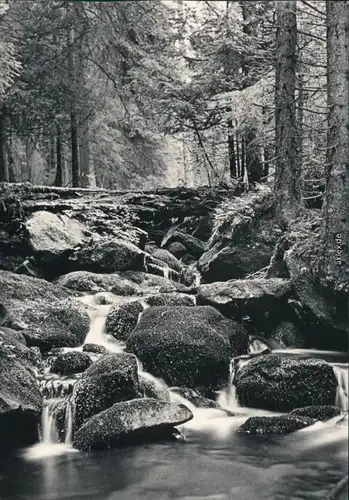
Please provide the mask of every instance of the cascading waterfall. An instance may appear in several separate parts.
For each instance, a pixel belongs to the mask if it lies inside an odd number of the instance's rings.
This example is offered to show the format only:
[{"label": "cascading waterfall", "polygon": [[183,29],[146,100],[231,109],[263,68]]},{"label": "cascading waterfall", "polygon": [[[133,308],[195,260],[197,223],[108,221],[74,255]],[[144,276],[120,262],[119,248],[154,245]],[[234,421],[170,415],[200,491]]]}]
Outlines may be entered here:
[{"label": "cascading waterfall", "polygon": [[73,432],[74,410],[74,402],[72,397],[69,397],[67,401],[66,407],[65,418],[65,444],[68,445],[72,445],[73,439]]},{"label": "cascading waterfall", "polygon": [[43,444],[49,445],[58,442],[58,431],[56,423],[56,416],[55,412],[58,406],[62,400],[58,398],[53,398],[45,401],[42,415],[41,424],[41,440]]},{"label": "cascading waterfall", "polygon": [[335,404],[344,411],[348,411],[348,397],[349,393],[348,388],[348,364],[333,364],[332,367],[338,383],[336,395],[336,399]]}]

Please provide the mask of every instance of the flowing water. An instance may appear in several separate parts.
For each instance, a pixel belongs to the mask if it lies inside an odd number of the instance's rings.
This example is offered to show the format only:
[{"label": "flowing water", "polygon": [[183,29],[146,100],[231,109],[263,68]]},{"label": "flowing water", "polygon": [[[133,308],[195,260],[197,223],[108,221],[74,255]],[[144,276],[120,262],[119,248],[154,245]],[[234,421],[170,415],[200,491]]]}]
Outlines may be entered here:
[{"label": "flowing water", "polygon": [[[41,429],[41,443],[14,454],[3,462],[0,483],[0,500],[135,500],[188,499],[235,500],[298,500],[324,499],[347,471],[348,413],[324,423],[319,423],[289,435],[279,436],[256,436],[240,434],[236,431],[248,417],[254,415],[278,415],[271,412],[240,407],[235,391],[234,378],[236,371],[249,361],[247,357],[231,363],[230,379],[226,388],[217,394],[217,401],[222,409],[200,409],[181,396],[171,392],[171,401],[186,404],[194,414],[194,419],[179,427],[186,438],[186,443],[173,442],[141,445],[90,453],[76,452],[72,447],[74,407],[70,390],[64,389],[77,380],[63,381],[63,388],[55,381],[42,381],[42,387],[49,387],[43,413]],[[83,301],[89,306],[92,323],[86,342],[103,345],[113,352],[123,352],[124,346],[105,334],[105,318],[116,299],[109,297],[111,304],[95,305],[101,296],[84,296]],[[338,381],[337,403],[343,410],[347,410],[348,378],[348,365],[334,353],[329,353],[328,357]],[[65,411],[65,442],[59,445],[55,410],[63,400],[67,403]],[[142,364],[138,362],[138,374],[161,389],[167,390],[166,384],[143,370]],[[313,358],[311,351],[284,350],[284,354]],[[261,352],[265,346],[257,340],[251,347],[251,353]],[[120,298],[121,303],[131,298]]]}]

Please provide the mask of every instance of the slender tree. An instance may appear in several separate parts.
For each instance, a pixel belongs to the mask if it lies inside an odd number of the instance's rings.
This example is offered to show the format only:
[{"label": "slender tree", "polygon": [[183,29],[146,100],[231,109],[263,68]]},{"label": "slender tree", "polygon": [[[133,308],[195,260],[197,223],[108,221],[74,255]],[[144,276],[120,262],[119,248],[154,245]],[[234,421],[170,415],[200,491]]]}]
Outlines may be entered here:
[{"label": "slender tree", "polygon": [[275,102],[276,152],[276,169],[275,188],[280,216],[285,223],[293,214],[300,199],[300,178],[297,160],[297,150],[296,143],[297,139],[295,91],[296,85],[296,59],[297,35],[296,0],[278,1],[277,9],[276,56],[276,87]]},{"label": "slender tree", "polygon": [[327,1],[327,50],[328,72],[328,135],[326,181],[325,217],[326,223],[326,249],[327,271],[328,275],[343,273],[343,267],[348,267],[349,209],[349,74],[349,5],[347,1],[337,1]]}]

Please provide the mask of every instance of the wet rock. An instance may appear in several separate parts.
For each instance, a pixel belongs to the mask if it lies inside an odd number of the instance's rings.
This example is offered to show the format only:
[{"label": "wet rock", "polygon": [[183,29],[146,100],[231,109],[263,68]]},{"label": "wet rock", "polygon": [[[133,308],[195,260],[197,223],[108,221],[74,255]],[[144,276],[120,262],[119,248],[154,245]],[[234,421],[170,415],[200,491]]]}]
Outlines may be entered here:
[{"label": "wet rock", "polygon": [[86,422],[75,434],[73,446],[78,449],[85,451],[101,448],[109,448],[113,446],[131,442],[133,445],[139,442],[163,440],[170,437],[175,426],[182,424],[193,418],[193,416],[189,409],[182,405],[178,405],[154,399],[133,399],[135,400],[115,404],[110,408],[96,415]]},{"label": "wet rock", "polygon": [[164,401],[170,401],[170,392],[168,388],[165,383],[161,382],[159,379],[155,379],[152,377],[147,376],[143,371],[138,373],[140,384],[140,388],[141,392],[145,397],[149,398],[153,398]]},{"label": "wet rock", "polygon": [[314,419],[303,416],[293,415],[289,415],[258,417],[249,417],[246,422],[239,427],[238,432],[248,434],[285,434],[293,432],[309,426],[316,422]]},{"label": "wet rock", "polygon": [[138,301],[134,301],[125,304],[113,306],[107,316],[106,321],[106,332],[111,335],[118,340],[126,340],[130,333],[133,331],[137,324],[139,316],[143,311],[143,305]]},{"label": "wet rock", "polygon": [[165,263],[172,269],[180,273],[182,271],[183,267],[183,266],[177,258],[168,251],[164,249],[158,249],[154,250],[151,255],[152,255],[152,257],[164,262]]},{"label": "wet rock", "polygon": [[219,408],[218,404],[213,400],[207,398],[199,394],[195,391],[191,389],[183,387],[171,387],[170,392],[177,394],[192,403],[195,407],[200,408]]},{"label": "wet rock", "polygon": [[178,242],[173,241],[167,248],[168,252],[169,252],[173,255],[178,259],[182,259],[187,252],[187,250],[185,246],[181,243],[177,241]]},{"label": "wet rock", "polygon": [[55,281],[60,286],[66,287],[70,289],[82,292],[110,292],[116,295],[126,296],[136,294],[138,289],[128,280],[122,277],[119,273],[105,274],[100,274],[87,271],[75,271],[62,276]]},{"label": "wet rock", "polygon": [[164,379],[167,384],[194,388],[198,386],[203,386],[210,390],[218,389],[226,383],[228,379],[231,350],[229,339],[231,332],[231,325],[221,314],[211,307],[200,307],[174,306],[172,307],[151,307],[144,311],[138,324],[126,341],[127,350],[134,353],[144,365],[145,370]]},{"label": "wet rock", "polygon": [[332,405],[335,401],[337,382],[331,366],[319,359],[296,359],[291,357],[268,354],[256,357],[240,368],[236,373],[235,382],[237,395],[241,404],[245,406],[265,409],[273,411],[288,412],[294,409],[308,406],[321,405]]},{"label": "wet rock", "polygon": [[160,294],[149,296],[144,299],[145,303],[150,306],[195,306],[195,297],[191,295],[180,293],[175,292],[173,293]]},{"label": "wet rock", "polygon": [[24,358],[20,359],[7,351],[0,346],[0,443],[1,449],[9,447],[26,445],[31,444],[37,440],[37,430],[42,408],[42,398],[37,381],[29,363]]},{"label": "wet rock", "polygon": [[53,347],[77,347],[82,345],[89,330],[90,324],[90,319],[83,305],[79,301],[69,299],[64,301],[60,301],[51,306],[40,307],[39,304],[27,309],[23,312],[22,319],[27,327],[22,332],[28,345],[39,347],[42,352],[48,351]]},{"label": "wet rock", "polygon": [[24,226],[27,236],[29,245],[33,253],[41,259],[47,260],[53,260],[72,250],[83,242],[87,232],[85,227],[77,221],[70,218],[64,215],[56,215],[47,211],[37,211],[25,222]]},{"label": "wet rock", "polygon": [[107,237],[102,237],[98,239],[92,239],[89,243],[84,245],[79,249],[74,251],[73,255],[69,259],[72,266],[76,269],[81,269],[97,273],[102,272],[113,273],[113,272],[131,270],[145,271],[145,258],[146,254],[133,244],[125,240],[119,239],[110,239]]},{"label": "wet rock", "polygon": [[325,421],[337,416],[341,414],[341,412],[339,408],[335,406],[331,405],[319,405],[317,406],[311,406],[300,408],[295,409],[290,412],[290,416],[295,415],[302,417],[306,417],[320,421]]},{"label": "wet rock", "polygon": [[291,285],[289,280],[279,278],[269,279],[231,280],[231,281],[200,285],[197,289],[198,293],[198,302],[201,304],[208,304],[213,306],[229,317],[233,317],[240,321],[244,316],[248,316],[255,325],[260,329],[264,326],[279,322],[279,318],[285,316],[288,310],[288,305],[287,301],[291,293]]},{"label": "wet rock", "polygon": [[128,279],[140,288],[139,294],[145,295],[156,292],[161,293],[165,293],[185,291],[185,286],[180,283],[167,279],[162,276],[158,276],[142,272],[134,271],[126,271],[121,275]]},{"label": "wet rock", "polygon": [[88,352],[96,354],[107,354],[108,352],[108,350],[104,346],[96,344],[92,344],[88,343],[90,344],[84,344],[82,349],[84,352]]},{"label": "wet rock", "polygon": [[276,341],[280,344],[285,347],[300,348],[304,348],[306,344],[305,337],[300,331],[298,327],[293,323],[289,321],[283,321],[275,327],[275,329],[267,336],[271,339]]},{"label": "wet rock", "polygon": [[70,346],[74,347],[82,344],[89,329],[90,320],[82,303],[72,297],[72,292],[67,289],[43,280],[7,272],[0,270],[0,280],[1,284],[0,295],[0,321],[2,325],[13,329],[20,330],[29,346],[39,347],[43,351],[47,351],[54,347]]},{"label": "wet rock", "polygon": [[203,243],[197,238],[179,230],[176,230],[167,241],[167,245],[174,242],[178,242],[182,244],[186,248],[187,252],[197,259],[201,257],[204,252],[205,248]]},{"label": "wet rock", "polygon": [[62,375],[67,375],[84,372],[92,363],[90,357],[86,354],[82,352],[71,351],[60,355],[55,358],[51,366],[50,371],[52,373],[56,373]]},{"label": "wet rock", "polygon": [[140,396],[140,392],[136,358],[130,354],[113,354],[105,356],[92,365],[83,373],[81,378],[75,386],[73,396],[75,404],[75,427],[78,428],[87,420],[94,415],[110,407],[115,403],[136,398]]}]

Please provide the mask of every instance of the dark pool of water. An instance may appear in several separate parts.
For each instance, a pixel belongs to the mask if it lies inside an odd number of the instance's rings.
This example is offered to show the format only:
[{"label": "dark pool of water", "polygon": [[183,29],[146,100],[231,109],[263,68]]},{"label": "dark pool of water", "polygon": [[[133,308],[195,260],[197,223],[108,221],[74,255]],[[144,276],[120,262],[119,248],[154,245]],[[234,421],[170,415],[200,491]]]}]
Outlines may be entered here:
[{"label": "dark pool of water", "polygon": [[332,488],[347,471],[347,424],[339,425],[335,423],[320,424],[287,436],[260,437],[237,434],[236,429],[241,422],[233,417],[205,421],[184,430],[188,437],[187,443],[166,443],[137,446],[91,453],[67,452],[54,456],[36,456],[33,450],[24,450],[2,462],[0,493],[1,500],[127,500],[204,499],[221,500],[225,499],[254,500],[324,499]]}]

